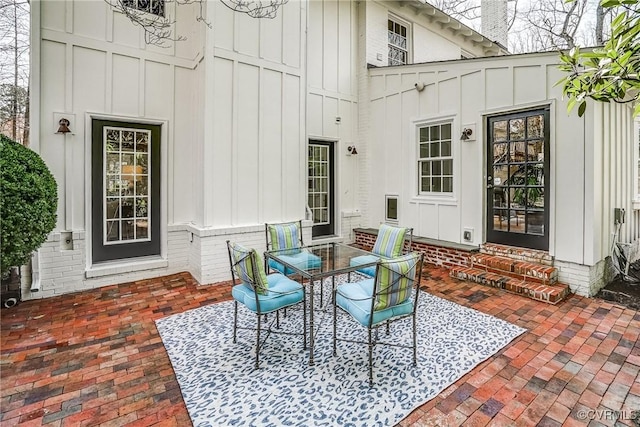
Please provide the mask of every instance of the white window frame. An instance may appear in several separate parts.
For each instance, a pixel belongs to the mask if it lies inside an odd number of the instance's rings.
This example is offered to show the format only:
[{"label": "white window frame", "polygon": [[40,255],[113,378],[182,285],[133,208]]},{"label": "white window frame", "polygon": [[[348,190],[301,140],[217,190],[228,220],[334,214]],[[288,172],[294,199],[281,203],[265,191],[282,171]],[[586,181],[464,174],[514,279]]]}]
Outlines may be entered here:
[{"label": "white window frame", "polygon": [[[454,198],[456,191],[456,143],[455,136],[456,130],[454,117],[430,121],[423,121],[415,123],[415,135],[414,144],[415,148],[416,192],[417,197],[424,198]],[[450,139],[450,154],[447,156],[430,157],[420,158],[420,130],[423,128],[430,128],[435,126],[439,126],[446,124],[451,126]],[[422,177],[422,162],[433,162],[439,160],[451,160],[451,191],[423,191],[421,179]],[[442,138],[437,141],[441,142]],[[448,173],[446,176],[449,177]]]},{"label": "white window frame", "polygon": [[[387,18],[387,50],[387,65],[404,65],[412,63],[412,54],[411,50],[412,40],[411,33],[412,35],[412,28],[410,23],[400,18],[395,15],[389,14]],[[406,53],[406,62],[403,64],[390,64],[389,62],[390,58],[389,53],[392,45],[395,48],[403,50],[402,48],[391,43],[389,39],[389,35],[388,22],[391,21],[399,25],[403,26],[406,30],[406,49],[404,49]]]}]

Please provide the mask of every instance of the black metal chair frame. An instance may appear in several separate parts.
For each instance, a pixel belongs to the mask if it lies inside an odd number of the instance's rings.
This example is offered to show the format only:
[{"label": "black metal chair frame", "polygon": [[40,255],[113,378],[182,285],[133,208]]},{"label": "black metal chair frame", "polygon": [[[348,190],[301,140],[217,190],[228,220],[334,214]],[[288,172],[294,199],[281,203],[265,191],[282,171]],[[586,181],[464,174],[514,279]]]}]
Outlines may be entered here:
[{"label": "black metal chair frame", "polygon": [[[238,301],[234,299],[233,343],[237,342],[237,329],[256,330],[256,344],[255,369],[259,369],[259,353],[271,333],[277,334],[296,335],[300,335],[300,333],[294,333],[285,331],[273,330],[274,321],[278,330],[280,326],[279,311],[287,308],[299,303],[292,304],[277,310],[275,310],[275,319],[271,321],[266,329],[262,326],[262,316],[267,323],[267,314],[274,312],[274,311],[263,312],[261,309],[257,284],[254,280],[250,285],[253,289],[256,302],[256,309],[257,327],[238,326],[237,318],[238,310]],[[232,255],[231,242],[227,240],[227,246],[232,279],[232,286],[236,286],[236,274],[235,269],[236,265],[245,259],[246,257],[251,256],[253,265],[257,266],[258,260],[253,251],[241,259],[234,263]],[[303,350],[307,350],[307,343],[306,334],[307,326],[306,321],[307,317],[306,308],[306,292],[302,288],[303,294],[302,304],[303,318],[303,330],[301,334],[303,337]],[[287,295],[295,292],[279,292],[270,290],[267,292],[283,295]],[[266,330],[266,335],[261,343],[261,332]]]},{"label": "black metal chair frame", "polygon": [[[410,298],[413,298],[413,309],[411,313],[394,317],[376,325],[373,325],[373,316],[376,299],[386,288],[382,289],[378,289],[378,279],[381,269],[386,268],[379,261],[376,267],[376,271],[374,279],[374,287],[372,296],[362,300],[371,300],[371,307],[369,323],[366,327],[368,332],[368,341],[351,340],[342,338],[337,338],[337,308],[339,308],[348,315],[352,315],[337,305],[336,300],[339,288],[334,289],[333,302],[333,355],[337,356],[337,341],[365,344],[368,346],[369,372],[369,386],[373,387],[373,350],[376,345],[384,345],[412,349],[413,355],[413,366],[417,365],[417,341],[416,316],[422,269],[425,255],[421,253],[416,263],[413,278],[401,274],[394,282],[388,285],[388,288],[403,278],[406,278],[414,283],[410,284],[413,294]],[[412,345],[406,345],[378,340],[378,329],[382,324],[386,325],[386,334],[389,335],[390,331],[390,324],[407,318],[412,317]],[[341,294],[344,297],[353,301],[354,299]]]}]

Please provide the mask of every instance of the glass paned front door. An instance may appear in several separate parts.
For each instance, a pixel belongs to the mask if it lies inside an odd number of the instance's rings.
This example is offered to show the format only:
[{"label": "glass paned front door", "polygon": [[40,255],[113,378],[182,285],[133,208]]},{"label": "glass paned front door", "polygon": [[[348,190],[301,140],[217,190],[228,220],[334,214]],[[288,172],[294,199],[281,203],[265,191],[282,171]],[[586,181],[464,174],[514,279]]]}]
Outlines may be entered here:
[{"label": "glass paned front door", "polygon": [[160,126],[136,123],[118,122],[92,119],[92,261],[97,262],[160,254]]},{"label": "glass paned front door", "polygon": [[488,119],[488,147],[487,196],[488,218],[487,241],[544,250],[548,250],[548,190],[549,118],[548,109],[544,109],[508,115],[492,117]]}]

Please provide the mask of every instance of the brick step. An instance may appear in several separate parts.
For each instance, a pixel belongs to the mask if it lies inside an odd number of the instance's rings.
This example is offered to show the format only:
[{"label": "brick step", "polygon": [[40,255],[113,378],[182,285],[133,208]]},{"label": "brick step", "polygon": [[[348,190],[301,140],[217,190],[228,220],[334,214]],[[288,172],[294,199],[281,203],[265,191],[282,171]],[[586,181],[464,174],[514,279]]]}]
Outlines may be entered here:
[{"label": "brick step", "polygon": [[497,274],[511,277],[529,282],[534,282],[546,285],[557,283],[558,271],[555,267],[537,264],[525,261],[521,261],[508,258],[481,253],[470,256],[471,267]]},{"label": "brick step", "polygon": [[483,243],[480,248],[480,252],[489,255],[498,256],[520,261],[536,263],[549,266],[553,266],[553,257],[549,255],[549,253],[545,251],[502,245],[491,243]]},{"label": "brick step", "polygon": [[459,279],[494,287],[528,297],[532,299],[552,304],[556,304],[568,296],[570,292],[568,285],[558,283],[551,285],[532,282],[528,282],[515,278],[502,275],[471,267],[453,267],[450,271],[450,276]]}]

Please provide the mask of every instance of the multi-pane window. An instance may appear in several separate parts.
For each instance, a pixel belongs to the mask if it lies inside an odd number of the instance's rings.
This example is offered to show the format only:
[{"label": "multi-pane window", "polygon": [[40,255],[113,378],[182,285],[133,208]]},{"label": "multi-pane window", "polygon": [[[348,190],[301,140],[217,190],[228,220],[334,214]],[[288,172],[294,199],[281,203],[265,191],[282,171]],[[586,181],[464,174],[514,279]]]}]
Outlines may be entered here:
[{"label": "multi-pane window", "polygon": [[403,65],[408,63],[408,35],[407,26],[400,23],[392,19],[388,19],[388,65]]},{"label": "multi-pane window", "polygon": [[122,6],[148,13],[159,16],[164,17],[165,11],[165,0],[122,0]]},{"label": "multi-pane window", "polygon": [[449,122],[440,124],[428,125],[419,127],[418,160],[418,183],[419,193],[423,194],[428,193],[453,193],[453,164],[451,130],[452,124]]},{"label": "multi-pane window", "polygon": [[103,244],[129,243],[135,241],[150,241],[150,217],[149,213],[150,199],[150,172],[149,168],[150,150],[149,144],[150,138],[150,130],[125,128],[105,127],[104,162],[104,220],[105,222]]}]

